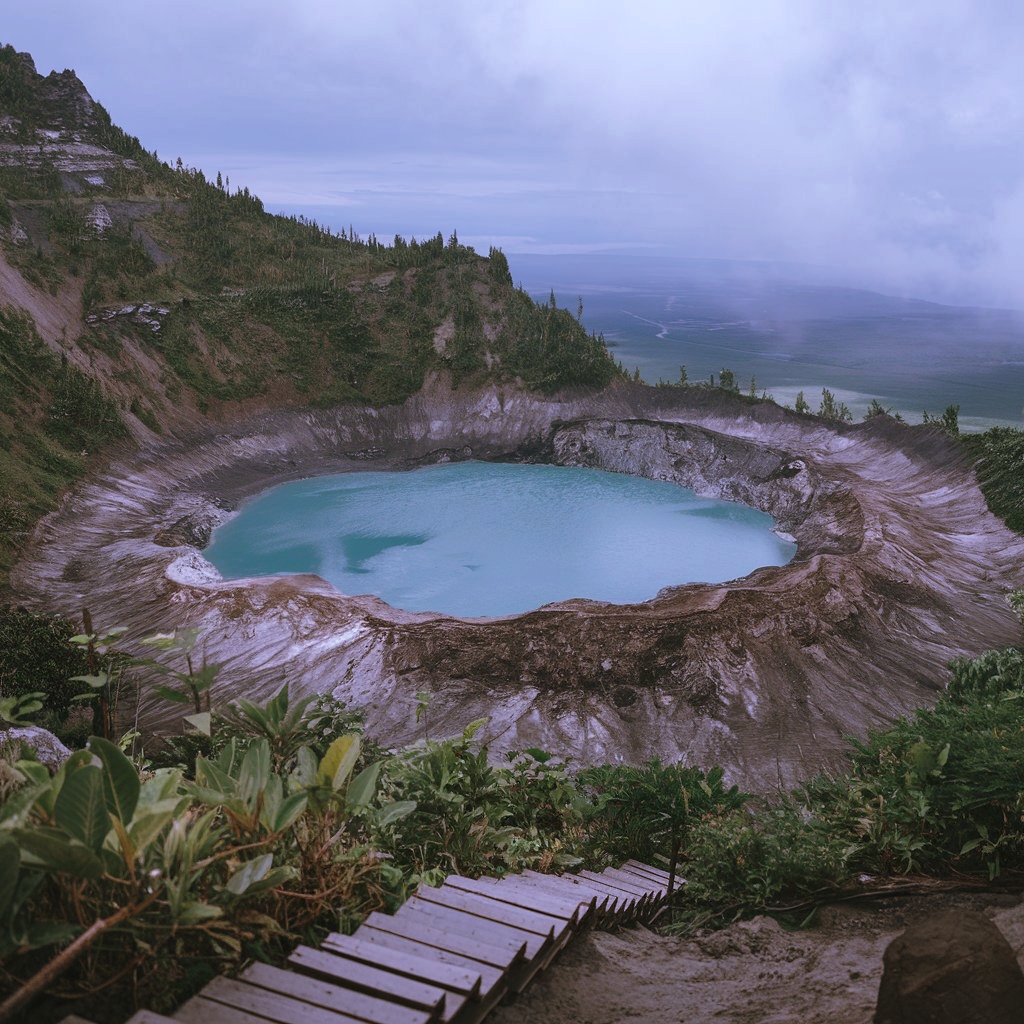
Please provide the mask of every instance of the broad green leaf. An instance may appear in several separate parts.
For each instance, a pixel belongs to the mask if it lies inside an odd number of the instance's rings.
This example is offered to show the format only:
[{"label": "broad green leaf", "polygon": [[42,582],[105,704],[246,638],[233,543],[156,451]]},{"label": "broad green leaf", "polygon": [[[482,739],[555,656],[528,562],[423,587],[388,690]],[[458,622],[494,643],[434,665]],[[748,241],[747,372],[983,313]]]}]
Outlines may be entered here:
[{"label": "broad green leaf", "polygon": [[0,804],[0,828],[7,830],[23,825],[41,796],[48,793],[50,788],[48,774],[46,782],[27,785],[13,794]]},{"label": "broad green leaf", "polygon": [[159,837],[163,830],[175,817],[179,804],[179,798],[169,798],[139,808],[127,830],[130,841],[138,855],[144,855],[152,843]]},{"label": "broad green leaf", "polygon": [[219,763],[211,762],[201,755],[196,759],[195,779],[196,783],[209,789],[220,792],[224,796],[233,795],[237,787],[235,779],[225,771]]},{"label": "broad green leaf", "polygon": [[268,742],[262,738],[252,743],[243,758],[239,772],[237,786],[237,794],[250,808],[255,808],[271,777],[270,755]]},{"label": "broad green leaf", "polygon": [[346,794],[346,802],[349,809],[361,808],[370,804],[376,793],[382,763],[378,761],[367,767],[354,778]]},{"label": "broad green leaf", "polygon": [[181,792],[181,787],[183,779],[180,769],[176,768],[159,769],[150,777],[143,782],[141,787],[137,812],[165,800],[173,799],[180,800],[188,800]]},{"label": "broad green leaf", "polygon": [[115,744],[103,738],[94,736],[89,739],[88,748],[99,757],[103,765],[104,795],[108,811],[126,825],[130,822],[137,806],[141,788],[137,770],[125,754]]},{"label": "broad green leaf", "polygon": [[98,853],[111,826],[105,798],[103,772],[97,767],[88,764],[67,776],[55,802],[54,813],[57,825],[73,837],[79,840],[92,850]]},{"label": "broad green leaf", "polygon": [[384,806],[376,818],[377,827],[384,828],[406,817],[416,809],[417,801],[394,801]]},{"label": "broad green leaf", "polygon": [[322,778],[336,792],[343,789],[359,756],[360,738],[357,733],[349,733],[338,738],[331,744],[320,763],[319,771]]},{"label": "broad green leaf", "polygon": [[226,890],[237,896],[243,895],[252,885],[261,880],[269,873],[273,865],[273,854],[269,853],[246,862],[229,878],[226,884]]},{"label": "broad green leaf", "polygon": [[307,746],[303,745],[298,750],[296,756],[296,767],[293,772],[293,782],[304,788],[312,788],[318,784],[319,779],[317,758],[314,752]]},{"label": "broad green leaf", "polygon": [[207,736],[212,736],[212,714],[209,712],[201,712],[201,713],[185,716],[184,721],[193,727],[198,732]]},{"label": "broad green leaf", "polygon": [[18,771],[22,774],[32,783],[48,783],[51,777],[47,768],[38,761],[30,760],[18,760],[15,765]]},{"label": "broad green leaf", "polygon": [[102,673],[95,675],[83,675],[71,677],[71,681],[80,681],[85,683],[94,689],[100,689],[107,685],[110,680],[110,675],[107,673]]},{"label": "broad green leaf", "polygon": [[51,871],[68,873],[78,877],[89,879],[99,878],[103,873],[103,863],[98,855],[87,847],[72,840],[60,830],[39,827],[14,830],[13,834],[20,846],[26,866],[35,865]]},{"label": "broad green leaf", "polygon": [[191,901],[184,904],[177,916],[176,923],[182,925],[188,925],[199,924],[222,916],[223,911],[218,907],[205,902]]},{"label": "broad green leaf", "polygon": [[268,779],[262,795],[262,802],[260,808],[260,822],[271,832],[276,831],[274,823],[283,798],[283,783],[280,777],[272,774]]},{"label": "broad green leaf", "polygon": [[281,801],[270,829],[275,833],[283,831],[291,826],[301,815],[305,809],[308,799],[308,793],[301,792],[292,795]]}]

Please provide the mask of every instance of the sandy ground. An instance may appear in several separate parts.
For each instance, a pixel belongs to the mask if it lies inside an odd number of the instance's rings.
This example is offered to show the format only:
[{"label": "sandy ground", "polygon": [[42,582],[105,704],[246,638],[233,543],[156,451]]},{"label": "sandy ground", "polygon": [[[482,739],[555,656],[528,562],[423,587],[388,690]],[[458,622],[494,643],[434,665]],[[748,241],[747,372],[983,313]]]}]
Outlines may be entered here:
[{"label": "sandy ground", "polygon": [[888,900],[872,905],[840,905],[821,909],[813,927],[789,932],[771,918],[761,917],[692,939],[664,937],[639,926],[614,933],[594,932],[581,937],[514,1002],[499,1008],[488,1020],[490,1024],[602,1024],[636,1021],[652,1024],[700,1024],[706,1022],[745,1024],[869,1024],[875,1009],[885,948],[911,921],[953,907],[983,910],[1004,933],[1024,968],[1024,905],[1017,896],[973,895]]}]

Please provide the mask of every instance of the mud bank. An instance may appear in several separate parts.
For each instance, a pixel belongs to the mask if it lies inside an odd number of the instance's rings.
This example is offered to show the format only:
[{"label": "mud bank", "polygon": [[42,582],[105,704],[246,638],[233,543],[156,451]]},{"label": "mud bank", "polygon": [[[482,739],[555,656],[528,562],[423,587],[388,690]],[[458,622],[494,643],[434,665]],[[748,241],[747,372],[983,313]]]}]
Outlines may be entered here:
[{"label": "mud bank", "polygon": [[[294,691],[329,691],[366,708],[369,730],[387,745],[410,741],[423,731],[414,721],[416,691],[431,690],[430,727],[435,736],[452,733],[479,716],[492,716],[484,737],[496,752],[534,745],[585,761],[685,758],[727,766],[731,779],[757,791],[788,784],[839,758],[849,736],[934,699],[950,658],[1013,642],[1020,633],[1003,595],[1020,581],[1024,542],[988,513],[970,468],[943,437],[882,421],[834,430],[813,419],[715,392],[619,386],[602,393],[547,400],[511,388],[455,393],[436,381],[401,407],[278,412],[218,434],[132,453],[80,487],[41,526],[11,581],[23,601],[71,613],[86,603],[98,624],[127,626],[134,637],[189,625],[201,629],[208,659],[223,663],[217,696],[266,698],[287,678]],[[466,458],[587,466],[675,482],[768,511],[799,544],[795,561],[725,584],[669,588],[645,604],[618,606],[576,599],[506,619],[474,620],[401,612],[372,597],[342,595],[315,575],[226,582],[200,554],[211,530],[246,497],[282,481],[327,472],[404,468]],[[145,702],[145,720],[156,729],[172,724],[166,705]]]}]

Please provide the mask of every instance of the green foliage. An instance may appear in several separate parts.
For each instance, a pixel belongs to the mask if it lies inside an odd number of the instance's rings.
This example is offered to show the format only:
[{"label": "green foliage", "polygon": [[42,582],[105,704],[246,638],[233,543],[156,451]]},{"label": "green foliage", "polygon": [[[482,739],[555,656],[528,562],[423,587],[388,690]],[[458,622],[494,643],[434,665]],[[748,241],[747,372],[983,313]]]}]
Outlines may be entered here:
[{"label": "green foliage", "polygon": [[873,398],[864,416],[865,421],[871,419],[881,416],[885,416],[893,419],[899,422],[903,422],[903,418],[898,412],[894,412],[891,407],[885,407],[875,398]]},{"label": "green foliage", "polygon": [[176,685],[159,685],[155,688],[158,695],[174,703],[192,704],[193,713],[184,719],[190,726],[209,736],[212,728],[210,694],[220,668],[219,664],[207,664],[205,656],[199,668],[194,664],[193,655],[199,636],[198,630],[191,628],[177,630],[168,634],[156,634],[143,639],[141,643],[163,653],[177,655],[186,663],[184,671],[159,660],[147,659],[141,663],[149,666],[162,675],[169,676]]},{"label": "green foliage", "polygon": [[811,407],[805,398],[804,393],[801,389],[797,394],[794,407],[796,412],[799,414],[806,415],[811,413]]},{"label": "green foliage", "polygon": [[958,419],[960,406],[956,404],[950,404],[944,411],[940,417],[936,418],[930,416],[926,409],[923,413],[923,424],[937,426],[952,437],[958,437],[960,432]]},{"label": "green foliage", "polygon": [[474,750],[473,737],[486,720],[473,722],[459,737],[441,741],[429,740],[385,760],[382,776],[382,791],[400,807],[414,803],[416,808],[398,820],[378,823],[372,831],[375,845],[390,858],[389,876],[399,893],[410,891],[421,881],[436,885],[450,871],[472,876],[520,871],[528,867],[542,870],[578,863],[577,848],[582,837],[581,798],[563,765],[539,751],[511,755],[506,765],[491,764],[486,747]]},{"label": "green foliage", "polygon": [[571,386],[606,387],[621,371],[609,353],[602,337],[587,334],[582,326],[569,311],[557,307],[553,294],[547,304],[538,305],[522,290],[512,291],[505,309],[506,320],[496,346],[504,371],[522,379],[528,388],[548,392]]},{"label": "green foliage", "polygon": [[507,258],[500,248],[496,248],[492,246],[489,251],[489,275],[494,284],[500,288],[512,289],[513,281]]},{"label": "green foliage", "polygon": [[844,775],[817,778],[774,806],[750,806],[723,814],[706,814],[691,832],[683,919],[678,927],[685,929],[759,910],[834,896],[856,877],[914,873],[930,875],[979,874],[993,878],[1006,871],[1024,869],[1024,661],[1018,648],[955,661],[947,691],[932,710],[924,710],[855,745],[850,768]]},{"label": "green foliage", "polygon": [[31,612],[26,609],[8,606],[0,608],[0,698],[17,699],[34,692],[42,692],[44,707],[60,721],[66,717],[77,694],[84,688],[73,681],[73,677],[84,673],[86,668],[85,654],[69,643],[77,631],[73,623],[60,616]]},{"label": "green foliage", "polygon": [[720,370],[718,387],[724,390],[731,392],[738,393],[739,389],[736,381],[734,372],[730,369],[726,368]]},{"label": "green foliage", "polygon": [[1007,526],[1020,533],[1024,533],[1024,430],[996,426],[985,433],[962,435],[962,441],[977,462],[976,470],[981,488],[992,511],[1003,519]]},{"label": "green foliage", "polygon": [[[355,758],[345,758],[346,769],[301,747],[290,772],[275,770],[267,738],[254,739],[244,750],[232,740],[214,761],[199,757],[193,783],[173,768],[142,776],[116,745],[95,736],[52,777],[34,761],[5,766],[21,776],[22,786],[10,788],[0,810],[0,951],[15,974],[23,972],[13,960],[81,935],[92,922],[118,921],[117,929],[105,933],[99,953],[66,986],[109,984],[129,971],[128,986],[149,1005],[167,1010],[190,993],[190,979],[181,967],[198,958],[221,970],[267,952],[278,942],[281,954],[314,927],[322,932],[338,925],[340,915],[364,913],[382,904],[377,871],[361,843],[361,821],[401,817],[408,809],[380,804],[377,791],[378,764],[352,777]],[[151,965],[158,960],[163,964],[156,987]],[[358,754],[358,737],[347,744]]]},{"label": "green foliage", "polygon": [[653,864],[662,859],[667,865],[670,877],[669,889],[674,890],[678,862],[687,853],[692,826],[706,815],[736,809],[743,805],[747,797],[734,786],[728,789],[723,785],[724,771],[719,767],[706,773],[699,768],[678,763],[666,765],[655,759],[642,766],[607,765],[586,769],[580,773],[579,782],[591,796],[592,806],[587,812],[589,849],[601,859],[616,864],[633,857]]},{"label": "green foliage", "polygon": [[852,422],[852,414],[844,402],[837,401],[833,393],[827,388],[823,388],[821,401],[817,415],[822,418],[835,422]]}]

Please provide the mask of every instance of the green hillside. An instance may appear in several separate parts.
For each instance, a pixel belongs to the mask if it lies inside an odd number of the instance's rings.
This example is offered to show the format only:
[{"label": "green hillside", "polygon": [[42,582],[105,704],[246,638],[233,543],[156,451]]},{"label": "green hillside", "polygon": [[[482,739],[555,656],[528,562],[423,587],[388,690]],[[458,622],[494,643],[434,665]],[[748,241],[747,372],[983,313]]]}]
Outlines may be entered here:
[{"label": "green hillside", "polygon": [[143,440],[171,431],[185,432],[253,410],[291,404],[396,403],[421,389],[427,373],[446,371],[455,385],[514,379],[537,391],[606,386],[619,371],[601,339],[587,333],[567,310],[536,302],[513,286],[506,258],[497,250],[484,258],[451,236],[381,242],[298,218],[269,215],[258,196],[178,162],[172,167],[116,126],[71,71],[40,76],[28,55],[0,48],[0,265],[8,285],[0,293],[0,579],[25,529],[86,465],[86,456],[121,435]]}]

